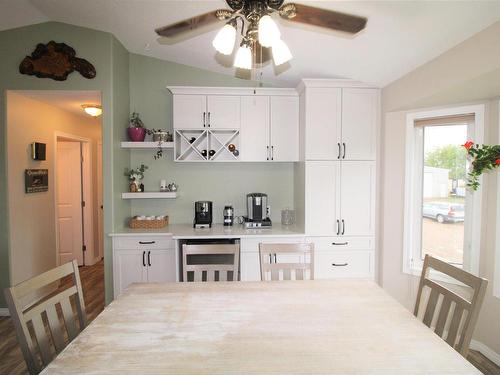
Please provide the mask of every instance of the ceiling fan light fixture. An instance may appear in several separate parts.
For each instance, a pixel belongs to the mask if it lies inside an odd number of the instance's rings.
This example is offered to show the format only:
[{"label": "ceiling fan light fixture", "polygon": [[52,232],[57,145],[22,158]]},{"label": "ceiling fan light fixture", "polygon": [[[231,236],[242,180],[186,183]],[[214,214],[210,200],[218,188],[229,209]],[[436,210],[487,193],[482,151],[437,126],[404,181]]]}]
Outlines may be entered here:
[{"label": "ceiling fan light fixture", "polygon": [[226,55],[231,55],[233,51],[236,38],[236,30],[235,26],[231,23],[227,23],[217,34],[212,43],[213,47],[220,53]]},{"label": "ceiling fan light fixture", "polygon": [[291,60],[293,56],[292,55],[290,50],[286,44],[283,40],[279,39],[273,46],[272,49],[273,59],[276,66],[278,66]]},{"label": "ceiling fan light fixture", "polygon": [[273,47],[275,43],[276,43],[280,40],[281,36],[280,30],[272,18],[268,15],[265,15],[260,18],[258,28],[259,43],[264,47]]},{"label": "ceiling fan light fixture", "polygon": [[234,62],[234,67],[242,69],[250,70],[252,67],[252,56],[251,49],[246,43],[242,43],[237,52],[236,55]]}]

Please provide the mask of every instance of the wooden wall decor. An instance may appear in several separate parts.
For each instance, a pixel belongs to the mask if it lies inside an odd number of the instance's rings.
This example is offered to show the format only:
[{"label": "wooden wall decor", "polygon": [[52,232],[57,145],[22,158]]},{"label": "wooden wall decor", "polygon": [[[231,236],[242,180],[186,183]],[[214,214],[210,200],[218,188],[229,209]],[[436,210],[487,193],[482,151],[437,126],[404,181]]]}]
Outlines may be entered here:
[{"label": "wooden wall decor", "polygon": [[46,44],[39,43],[30,56],[26,56],[20,64],[19,68],[20,74],[34,75],[40,78],[50,78],[58,81],[62,81],[66,80],[69,74],[76,70],[85,78],[92,79],[96,77],[96,71],[94,66],[88,61],[84,59],[76,57],[76,53],[73,48],[64,43],[58,43],[51,41]]}]

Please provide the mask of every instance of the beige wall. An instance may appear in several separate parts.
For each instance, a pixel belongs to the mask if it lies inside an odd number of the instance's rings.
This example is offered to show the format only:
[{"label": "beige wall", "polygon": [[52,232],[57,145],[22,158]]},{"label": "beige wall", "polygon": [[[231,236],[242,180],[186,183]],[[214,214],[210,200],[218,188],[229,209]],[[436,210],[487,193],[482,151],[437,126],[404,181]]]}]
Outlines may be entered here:
[{"label": "beige wall", "polygon": [[[402,273],[404,213],[405,137],[406,113],[423,108],[440,108],[475,103],[484,103],[489,114],[486,118],[485,143],[497,143],[499,122],[497,97],[500,96],[500,45],[497,40],[500,33],[500,21],[433,60],[386,87],[382,91],[383,121],[381,143],[381,181],[380,240],[381,257],[379,265],[382,285],[386,290],[408,308],[413,308],[418,279]],[[499,172],[494,172],[484,179],[483,213],[480,258],[480,275],[490,280],[485,300],[474,337],[478,341],[500,354],[500,326],[497,321],[500,314],[500,299],[493,296],[493,274],[495,239],[496,217],[496,192],[498,188],[496,184],[496,176]]]},{"label": "beige wall", "polygon": [[[55,196],[54,165],[55,131],[92,139],[93,171],[97,171],[97,143],[101,138],[101,130],[100,119],[95,119],[70,113],[45,103],[23,96],[21,92],[7,91],[7,134],[8,156],[7,161],[8,175],[8,206],[10,218],[10,278],[13,285],[56,266],[55,206],[54,202]],[[49,192],[25,194],[24,179],[24,170],[30,168],[40,168],[49,170]],[[47,144],[46,161],[35,161],[31,159],[29,145],[35,141]],[[93,248],[97,249],[97,205],[94,211],[94,231],[96,242]],[[94,189],[94,202],[97,202],[97,189]],[[98,177],[93,175],[93,182]]]}]

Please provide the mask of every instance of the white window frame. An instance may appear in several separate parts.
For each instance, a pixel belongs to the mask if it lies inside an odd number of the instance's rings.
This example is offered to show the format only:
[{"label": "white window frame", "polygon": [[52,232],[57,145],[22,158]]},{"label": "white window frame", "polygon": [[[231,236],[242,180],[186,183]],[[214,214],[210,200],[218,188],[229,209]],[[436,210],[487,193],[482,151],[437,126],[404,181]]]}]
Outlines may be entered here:
[{"label": "white window frame", "polygon": [[[496,248],[495,252],[494,261],[493,288],[493,295],[498,298],[500,298],[500,170],[497,174],[497,197],[496,204],[497,208],[496,213]],[[500,99],[498,102],[497,114],[498,118],[498,144],[500,144]]]},{"label": "white window frame", "polygon": [[[422,153],[423,147],[423,129],[415,126],[415,121],[430,118],[468,114],[474,114],[475,118],[474,126],[468,126],[468,138],[479,144],[484,142],[485,105],[471,105],[465,106],[409,113],[406,120],[406,157],[405,180],[404,227],[403,262],[403,272],[411,275],[420,276],[422,271],[423,263],[420,256],[421,250],[421,231],[422,222],[421,209],[422,205],[423,157]],[[481,237],[481,212],[483,191],[482,177],[479,177],[480,187],[474,193],[466,192],[466,207],[465,216],[470,224],[465,226],[464,248],[469,250],[464,252],[464,269],[476,275],[479,273],[479,256]],[[436,275],[436,278],[445,281],[452,281],[448,278]]]}]

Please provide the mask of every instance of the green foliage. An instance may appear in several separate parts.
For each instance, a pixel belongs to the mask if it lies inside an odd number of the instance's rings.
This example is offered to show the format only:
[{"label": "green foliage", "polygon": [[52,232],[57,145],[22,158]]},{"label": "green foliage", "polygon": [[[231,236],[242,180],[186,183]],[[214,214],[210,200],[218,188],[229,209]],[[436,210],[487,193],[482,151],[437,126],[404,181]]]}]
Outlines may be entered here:
[{"label": "green foliage", "polygon": [[124,175],[128,177],[130,181],[138,181],[143,179],[144,177],[144,173],[148,168],[149,167],[141,163],[141,166],[135,169],[131,169],[125,168],[125,170]]},{"label": "green foliage", "polygon": [[476,191],[479,186],[479,178],[482,173],[491,170],[500,166],[500,145],[481,145],[473,144],[468,150],[468,154],[472,160],[472,170],[469,172],[468,177],[467,186]]},{"label": "green foliage", "polygon": [[466,149],[461,146],[453,145],[447,145],[440,148],[438,148],[427,153],[425,159],[425,165],[427,166],[447,169],[450,171],[449,178],[454,180],[465,179],[466,175],[466,156],[467,152]]}]

